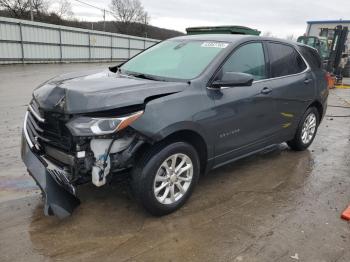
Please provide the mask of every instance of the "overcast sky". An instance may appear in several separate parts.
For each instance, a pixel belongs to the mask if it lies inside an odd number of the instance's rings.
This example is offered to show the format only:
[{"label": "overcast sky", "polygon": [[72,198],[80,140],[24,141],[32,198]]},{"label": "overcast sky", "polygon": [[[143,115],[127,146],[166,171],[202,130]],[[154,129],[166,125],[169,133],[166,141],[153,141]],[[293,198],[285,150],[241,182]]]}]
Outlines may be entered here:
[{"label": "overcast sky", "polygon": [[[259,30],[263,32],[270,32],[275,36],[284,38],[288,35],[300,36],[306,31],[306,21],[313,20],[345,19],[350,19],[350,0],[334,0],[330,1],[320,0],[219,0],[212,1],[198,0],[141,0],[144,7],[151,17],[150,24],[156,26],[172,29],[184,32],[186,27],[216,25],[241,25],[251,27]],[[72,4],[75,15],[78,19],[89,21],[95,21],[102,20],[102,13],[98,10],[83,5],[73,0],[69,0]],[[108,9],[111,0],[82,0],[86,2],[99,7]],[[108,21],[112,19],[112,16],[107,16]]]}]

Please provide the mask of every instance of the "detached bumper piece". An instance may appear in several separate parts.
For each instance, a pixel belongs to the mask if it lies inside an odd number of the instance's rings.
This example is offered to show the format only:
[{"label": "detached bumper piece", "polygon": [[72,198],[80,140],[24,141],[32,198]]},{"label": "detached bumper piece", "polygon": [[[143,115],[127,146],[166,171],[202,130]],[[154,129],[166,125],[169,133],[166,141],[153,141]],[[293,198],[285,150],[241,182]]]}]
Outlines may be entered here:
[{"label": "detached bumper piece", "polygon": [[64,170],[52,163],[43,156],[34,153],[35,149],[35,146],[28,135],[25,123],[22,138],[22,142],[21,155],[29,173],[43,192],[45,198],[44,215],[54,215],[61,219],[71,215],[75,208],[80,205],[80,200],[75,195],[75,188],[69,181]]}]

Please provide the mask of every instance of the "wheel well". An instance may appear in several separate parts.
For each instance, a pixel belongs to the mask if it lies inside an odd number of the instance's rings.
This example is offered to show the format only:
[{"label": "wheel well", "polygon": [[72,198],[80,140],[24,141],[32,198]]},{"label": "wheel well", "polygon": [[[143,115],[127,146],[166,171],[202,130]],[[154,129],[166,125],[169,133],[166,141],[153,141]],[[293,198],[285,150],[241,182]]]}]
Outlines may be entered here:
[{"label": "wheel well", "polygon": [[195,148],[198,154],[200,162],[200,173],[204,173],[207,163],[207,147],[205,142],[202,136],[195,132],[190,130],[181,130],[183,131],[178,131],[171,134],[166,137],[160,141],[158,142],[161,143],[168,143],[176,141],[181,141],[186,142],[191,145]]},{"label": "wheel well", "polygon": [[323,108],[322,104],[318,101],[314,101],[309,107],[315,107],[317,110],[317,112],[318,110],[320,121],[323,115]]}]

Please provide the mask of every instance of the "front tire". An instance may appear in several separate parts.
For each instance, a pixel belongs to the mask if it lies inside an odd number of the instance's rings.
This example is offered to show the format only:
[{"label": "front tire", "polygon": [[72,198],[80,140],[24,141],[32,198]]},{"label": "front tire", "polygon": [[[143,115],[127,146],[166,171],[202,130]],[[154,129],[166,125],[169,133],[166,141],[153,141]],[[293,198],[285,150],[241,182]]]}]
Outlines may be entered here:
[{"label": "front tire", "polygon": [[132,188],[135,196],[138,201],[147,211],[153,215],[160,216],[168,214],[180,208],[188,199],[192,193],[195,186],[198,180],[200,167],[198,153],[190,144],[183,142],[175,142],[170,144],[157,145],[144,155],[142,159],[132,172]]},{"label": "front tire", "polygon": [[312,143],[314,139],[317,132],[318,127],[320,118],[318,111],[315,107],[311,107],[307,109],[307,110],[304,114],[300,122],[294,138],[291,140],[287,142],[288,146],[292,149],[296,151],[302,151],[307,149]]}]

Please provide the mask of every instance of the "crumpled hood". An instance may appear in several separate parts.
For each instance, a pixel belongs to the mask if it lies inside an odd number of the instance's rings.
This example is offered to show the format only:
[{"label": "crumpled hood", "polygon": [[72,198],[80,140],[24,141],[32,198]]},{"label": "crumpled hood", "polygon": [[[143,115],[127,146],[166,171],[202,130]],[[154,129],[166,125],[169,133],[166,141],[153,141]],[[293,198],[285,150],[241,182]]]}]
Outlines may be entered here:
[{"label": "crumpled hood", "polygon": [[182,82],[168,82],[156,81],[138,78],[130,78],[113,73],[108,70],[100,71],[94,71],[88,71],[66,74],[56,77],[46,82],[34,90],[33,96],[41,108],[51,111],[62,112],[69,114],[83,113],[100,111],[135,105],[143,104],[145,100],[150,97],[166,95],[183,91],[189,84]]}]

